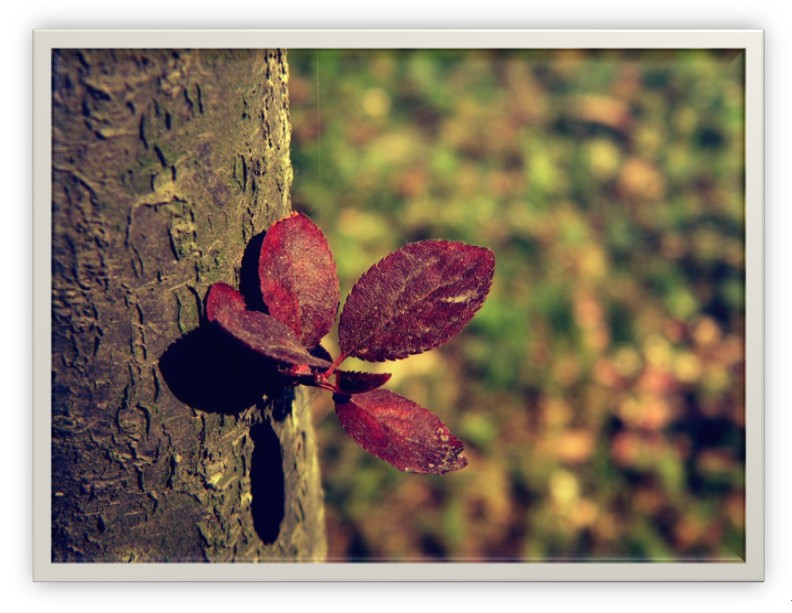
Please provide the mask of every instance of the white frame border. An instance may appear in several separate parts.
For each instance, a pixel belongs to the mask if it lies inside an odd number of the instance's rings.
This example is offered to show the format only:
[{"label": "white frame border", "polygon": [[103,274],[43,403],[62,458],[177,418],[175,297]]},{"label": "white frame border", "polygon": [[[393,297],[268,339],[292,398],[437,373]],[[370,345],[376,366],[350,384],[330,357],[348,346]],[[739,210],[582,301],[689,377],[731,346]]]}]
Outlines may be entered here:
[{"label": "white frame border", "polygon": [[[764,31],[754,30],[36,30],[33,36],[33,233],[33,513],[33,579],[39,581],[539,581],[764,581]],[[745,49],[746,265],[746,562],[702,562],[454,563],[334,563],[312,564],[282,563],[242,564],[81,564],[51,563],[51,391],[50,370],[51,348],[51,51],[57,48],[535,48],[720,48]]]}]

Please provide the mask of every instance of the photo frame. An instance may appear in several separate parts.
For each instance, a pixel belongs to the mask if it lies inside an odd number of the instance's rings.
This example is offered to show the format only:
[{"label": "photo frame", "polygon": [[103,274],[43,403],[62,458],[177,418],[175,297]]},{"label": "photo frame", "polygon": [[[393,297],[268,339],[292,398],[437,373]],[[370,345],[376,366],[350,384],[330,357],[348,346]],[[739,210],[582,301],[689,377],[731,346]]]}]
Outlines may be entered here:
[{"label": "photo frame", "polygon": [[[351,581],[355,580],[532,581],[586,580],[591,581],[651,580],[702,581],[761,581],[764,573],[763,474],[763,293],[763,33],[759,31],[234,31],[38,31],[34,33],[34,573],[35,580],[146,580]],[[175,49],[653,49],[737,49],[744,58],[745,174],[744,192],[745,326],[744,336],[745,408],[744,474],[745,554],[744,560],[646,561],[589,560],[527,561],[458,561],[417,563],[402,561],[298,563],[288,562],[207,564],[151,561],[124,565],[102,562],[53,562],[52,504],[58,493],[52,486],[52,310],[53,274],[52,270],[53,196],[52,54],[55,49]],[[163,151],[156,155],[164,169],[169,154]],[[109,131],[102,138],[115,137]]]}]

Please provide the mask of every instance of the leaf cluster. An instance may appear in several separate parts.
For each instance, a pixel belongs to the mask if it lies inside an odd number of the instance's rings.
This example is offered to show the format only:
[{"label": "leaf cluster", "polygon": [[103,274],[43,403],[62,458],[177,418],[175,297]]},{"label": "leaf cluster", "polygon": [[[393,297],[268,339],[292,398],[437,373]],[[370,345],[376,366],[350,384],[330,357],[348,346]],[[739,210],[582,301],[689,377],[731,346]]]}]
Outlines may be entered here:
[{"label": "leaf cluster", "polygon": [[392,376],[386,373],[376,374],[340,370],[341,363],[349,356],[372,362],[400,359],[433,349],[457,334],[473,317],[487,297],[494,274],[494,253],[489,249],[446,240],[425,240],[408,244],[382,259],[363,274],[350,292],[340,316],[338,331],[340,354],[334,361],[320,343],[332,328],[339,306],[339,282],[335,263],[325,235],[306,215],[293,213],[272,225],[262,241],[258,267],[261,295],[268,312],[249,309],[242,294],[227,284],[217,283],[210,288],[206,298],[207,322],[249,349],[278,363],[281,374],[292,384],[317,387],[332,392],[339,421],[346,432],[365,450],[405,472],[443,474],[467,466],[463,445],[434,413],[398,394],[380,389]]}]

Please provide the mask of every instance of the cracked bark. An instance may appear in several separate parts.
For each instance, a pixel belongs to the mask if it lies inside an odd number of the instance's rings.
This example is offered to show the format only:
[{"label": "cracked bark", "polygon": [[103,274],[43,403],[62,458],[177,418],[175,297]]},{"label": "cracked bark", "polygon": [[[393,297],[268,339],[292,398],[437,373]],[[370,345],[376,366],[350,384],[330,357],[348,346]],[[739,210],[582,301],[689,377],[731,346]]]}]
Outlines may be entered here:
[{"label": "cracked bark", "polygon": [[201,336],[202,299],[211,282],[239,283],[245,246],[290,209],[289,121],[285,54],[275,51],[60,50],[53,53],[52,414],[52,559],[57,562],[153,562],[321,560],[325,554],[322,496],[315,446],[306,399],[274,391],[258,399],[232,387],[238,372],[217,367],[229,379],[210,381],[216,346]]}]

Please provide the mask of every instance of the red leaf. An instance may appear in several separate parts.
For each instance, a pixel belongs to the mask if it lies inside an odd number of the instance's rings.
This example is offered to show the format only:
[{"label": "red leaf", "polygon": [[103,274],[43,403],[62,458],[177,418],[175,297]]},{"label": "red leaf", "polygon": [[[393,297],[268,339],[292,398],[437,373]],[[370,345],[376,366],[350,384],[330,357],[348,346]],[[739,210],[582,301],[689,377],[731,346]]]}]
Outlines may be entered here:
[{"label": "red leaf", "polygon": [[248,348],[270,359],[293,365],[305,365],[323,368],[330,367],[330,362],[310,355],[287,325],[268,315],[257,311],[239,310],[233,303],[220,305],[214,312],[214,321],[222,329]]},{"label": "red leaf", "polygon": [[327,360],[327,361],[332,362],[333,359],[330,353],[321,345],[317,345],[317,346],[313,348],[308,352],[317,357]]},{"label": "red leaf", "polygon": [[494,272],[494,253],[489,249],[444,240],[429,240],[409,244],[387,256],[366,272],[354,286],[344,306],[339,323],[339,339],[342,353],[370,361],[398,359],[436,347],[452,337],[466,325],[483,303],[490,288]]},{"label": "red leaf", "polygon": [[403,471],[410,472],[441,474],[463,468],[468,464],[463,454],[463,444],[448,429],[439,418],[426,409],[399,395],[385,390],[375,390],[367,393],[343,397],[336,396],[336,411],[343,428],[362,448]]},{"label": "red leaf", "polygon": [[262,296],[270,314],[290,327],[306,348],[313,348],[328,333],[335,319],[339,301],[339,285],[335,263],[325,237],[319,228],[305,215],[294,213],[272,225],[263,239],[259,262],[259,273]]},{"label": "red leaf", "polygon": [[230,286],[224,283],[216,283],[211,286],[206,297],[206,318],[210,323],[215,321],[217,311],[222,307],[229,307],[235,310],[245,310],[245,302],[243,296],[236,290]]},{"label": "red leaf", "polygon": [[366,373],[350,371],[336,371],[336,383],[339,393],[346,394],[356,394],[368,392],[384,385],[393,376],[389,373]]}]

